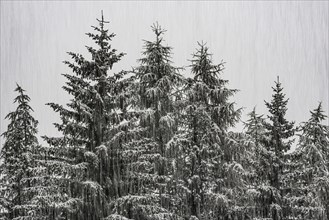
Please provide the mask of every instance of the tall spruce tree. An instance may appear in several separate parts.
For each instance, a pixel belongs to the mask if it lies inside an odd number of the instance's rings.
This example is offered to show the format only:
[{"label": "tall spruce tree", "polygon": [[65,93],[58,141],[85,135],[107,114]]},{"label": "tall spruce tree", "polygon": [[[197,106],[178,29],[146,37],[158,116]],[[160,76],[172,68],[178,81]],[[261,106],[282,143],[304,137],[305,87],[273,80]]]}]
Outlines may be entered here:
[{"label": "tall spruce tree", "polygon": [[29,207],[27,205],[32,196],[28,189],[31,188],[33,183],[30,181],[31,173],[34,163],[34,159],[33,154],[38,145],[37,134],[37,128],[38,122],[31,114],[33,111],[29,104],[31,98],[26,94],[24,89],[17,84],[15,91],[19,94],[13,101],[18,105],[15,111],[9,113],[5,118],[9,120],[8,129],[1,135],[4,137],[5,141],[1,151],[0,158],[2,162],[0,166],[0,194],[3,199],[0,200],[7,213],[3,216],[9,219],[32,219]]},{"label": "tall spruce tree", "polygon": [[208,48],[203,44],[199,44],[199,46],[191,61],[191,69],[194,77],[188,80],[183,102],[177,118],[178,118],[179,130],[168,144],[168,150],[175,156],[172,164],[173,174],[175,178],[176,188],[176,192],[179,196],[179,206],[177,209],[180,215],[188,219],[218,219],[228,214],[228,209],[230,201],[225,191],[232,186],[225,185],[224,180],[224,169],[234,168],[231,174],[239,169],[239,165],[235,166],[231,164],[233,156],[233,144],[229,144],[230,135],[227,130],[237,122],[239,118],[241,109],[236,110],[233,103],[228,99],[237,91],[226,87],[228,81],[221,78],[220,75],[224,67],[223,63],[213,64],[212,55],[208,52]]},{"label": "tall spruce tree", "polygon": [[165,31],[157,23],[152,26],[155,37],[155,41],[145,41],[143,56],[139,61],[140,65],[133,71],[136,73],[135,91],[137,96],[134,106],[135,111],[138,116],[138,125],[135,129],[140,133],[132,140],[127,143],[125,153],[129,158],[126,165],[131,186],[128,194],[116,200],[114,207],[114,213],[107,218],[110,219],[115,219],[119,216],[131,219],[166,219],[177,218],[170,209],[173,205],[173,201],[170,189],[170,183],[171,179],[168,173],[168,159],[166,153],[166,145],[173,135],[177,128],[173,116],[175,96],[173,95],[182,82],[182,77],[179,73],[179,68],[172,66],[171,57],[171,47],[163,45],[163,35]]},{"label": "tall spruce tree", "polygon": [[144,112],[140,122],[141,127],[147,129],[145,136],[150,139],[148,146],[154,146],[150,150],[146,158],[153,167],[150,171],[150,176],[146,177],[142,182],[148,182],[150,177],[154,180],[151,186],[147,184],[144,186],[148,193],[155,193],[158,206],[165,210],[153,211],[151,218],[156,219],[169,218],[172,214],[169,209],[173,204],[174,201],[171,192],[171,177],[168,170],[168,158],[166,154],[166,145],[170,140],[177,128],[174,117],[174,108],[175,96],[173,95],[181,84],[183,79],[179,72],[179,68],[172,66],[171,55],[172,48],[168,46],[163,45],[164,41],[162,37],[166,30],[162,29],[160,25],[155,24],[151,27],[156,37],[154,41],[145,41],[143,56],[139,61],[140,65],[136,69],[136,76],[138,80],[138,91],[140,99],[139,108]]},{"label": "tall spruce tree", "polygon": [[48,103],[55,111],[60,113],[62,123],[59,124],[55,123],[56,128],[65,136],[59,138],[49,137],[44,138],[53,148],[53,157],[55,162],[65,158],[65,163],[60,163],[66,175],[62,175],[65,188],[68,190],[65,195],[68,195],[65,204],[69,205],[68,210],[72,210],[73,207],[79,208],[71,212],[69,219],[99,219],[108,215],[108,210],[107,204],[111,196],[114,196],[117,191],[114,184],[116,176],[113,162],[116,150],[114,145],[105,145],[111,138],[111,127],[120,122],[120,117],[117,110],[118,105],[117,100],[118,92],[122,86],[121,80],[125,72],[113,73],[108,73],[112,68],[122,57],[124,53],[117,53],[117,50],[112,48],[111,42],[115,34],[111,33],[105,28],[106,22],[103,17],[98,21],[98,26],[92,26],[96,33],[86,33],[96,44],[97,48],[87,46],[87,49],[91,56],[91,60],[87,60],[82,55],[70,52],[68,54],[72,57],[73,62],[65,61],[74,74],[64,74],[67,80],[66,85],[62,88],[73,96],[66,108],[58,104]]},{"label": "tall spruce tree", "polygon": [[311,117],[308,121],[301,124],[299,138],[299,142],[296,149],[292,154],[293,165],[291,169],[289,182],[291,190],[288,197],[290,210],[290,216],[299,219],[327,219],[329,215],[329,171],[328,167],[329,155],[329,133],[328,126],[324,125],[323,122],[327,117],[324,113],[321,102],[317,108],[310,112],[311,113]]},{"label": "tall spruce tree", "polygon": [[272,100],[269,102],[264,101],[270,114],[268,116],[269,122],[265,122],[265,128],[266,128],[264,144],[267,152],[263,155],[265,159],[264,168],[268,174],[269,187],[263,189],[268,198],[265,207],[267,210],[264,217],[268,217],[270,216],[275,220],[281,219],[283,214],[283,203],[282,203],[284,192],[284,174],[287,168],[288,158],[286,154],[291,148],[292,141],[291,138],[294,134],[295,131],[294,126],[294,122],[289,122],[285,117],[287,110],[288,99],[285,99],[285,94],[283,93],[283,89],[278,79],[275,83],[275,87],[272,87],[273,91]]}]

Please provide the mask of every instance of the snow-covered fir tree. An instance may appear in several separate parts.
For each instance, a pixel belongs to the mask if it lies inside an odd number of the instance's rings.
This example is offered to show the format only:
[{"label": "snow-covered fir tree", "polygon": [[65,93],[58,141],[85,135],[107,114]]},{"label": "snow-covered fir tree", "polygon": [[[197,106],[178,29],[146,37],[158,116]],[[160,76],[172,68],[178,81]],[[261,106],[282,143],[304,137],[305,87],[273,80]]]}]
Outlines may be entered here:
[{"label": "snow-covered fir tree", "polygon": [[112,68],[121,58],[124,54],[112,48],[111,42],[115,34],[111,33],[105,28],[106,22],[103,17],[98,21],[98,26],[93,26],[94,33],[86,33],[96,44],[97,48],[87,46],[87,49],[91,56],[91,61],[81,55],[71,52],[67,53],[72,57],[72,62],[67,61],[63,62],[68,65],[72,70],[74,74],[64,74],[67,80],[64,90],[73,96],[66,107],[53,103],[48,103],[54,110],[60,114],[61,120],[60,124],[55,123],[56,128],[64,135],[61,137],[45,137],[45,140],[51,145],[52,161],[57,168],[61,167],[61,173],[57,173],[58,169],[53,170],[55,176],[59,175],[62,179],[59,184],[66,189],[65,195],[67,207],[63,207],[65,218],[74,219],[86,219],[91,220],[106,217],[108,213],[108,203],[111,197],[115,195],[117,190],[113,184],[116,180],[117,175],[114,167],[114,158],[116,150],[113,145],[107,146],[106,144],[111,138],[110,128],[120,122],[120,118],[117,111],[118,101],[117,96],[121,86],[120,79],[122,79],[124,72],[114,73],[109,73]]},{"label": "snow-covered fir tree", "polygon": [[162,36],[165,31],[157,24],[151,26],[155,36],[155,41],[145,41],[144,47],[143,56],[139,61],[140,65],[134,71],[136,75],[135,90],[137,98],[135,99],[134,110],[138,116],[137,125],[136,129],[140,133],[132,140],[126,144],[126,149],[125,154],[131,158],[127,160],[127,172],[131,186],[129,190],[129,195],[122,196],[114,203],[115,211],[108,219],[116,219],[117,216],[123,216],[130,219],[167,219],[176,218],[170,209],[173,205],[172,193],[170,185],[171,178],[168,174],[168,159],[166,153],[166,145],[178,128],[173,117],[175,96],[173,95],[181,83],[183,79],[179,73],[179,69],[171,65],[171,47],[163,45],[163,38]]},{"label": "snow-covered fir tree", "polygon": [[266,218],[269,214],[269,207],[264,207],[264,204],[268,204],[271,198],[272,194],[272,189],[268,180],[268,170],[263,168],[268,164],[268,151],[265,146],[264,142],[267,138],[265,126],[265,119],[263,115],[257,114],[255,107],[248,115],[248,119],[245,123],[245,132],[247,136],[247,140],[246,144],[248,147],[248,160],[246,166],[249,170],[249,174],[246,180],[248,185],[246,194],[248,195],[250,199],[248,202],[250,207],[249,214],[254,218]]},{"label": "snow-covered fir tree", "polygon": [[[238,180],[237,175],[242,170],[240,164],[236,163],[233,158],[236,150],[233,145],[233,135],[228,134],[228,128],[232,127],[238,120],[240,115],[240,109],[236,110],[233,103],[228,99],[237,91],[226,87],[228,81],[222,79],[220,75],[224,67],[223,63],[213,64],[212,55],[208,52],[208,48],[203,44],[199,44],[199,47],[193,56],[191,62],[191,70],[194,77],[187,80],[186,90],[181,107],[179,112],[176,112],[179,126],[177,133],[168,144],[167,148],[174,157],[172,164],[173,175],[176,187],[175,191],[179,196],[177,211],[187,219],[215,219],[228,217],[231,200],[228,191],[234,187],[227,182]],[[234,183],[239,184],[239,180]]]},{"label": "snow-covered fir tree", "polygon": [[172,213],[170,208],[174,206],[175,196],[172,191],[171,178],[168,168],[168,158],[166,152],[166,146],[177,129],[173,113],[174,113],[175,94],[183,81],[183,77],[179,73],[179,68],[173,66],[171,61],[172,47],[164,45],[163,35],[166,31],[157,23],[152,26],[155,37],[155,41],[145,41],[144,46],[143,56],[139,61],[140,65],[136,69],[136,76],[138,80],[138,92],[140,101],[139,108],[142,112],[140,126],[146,129],[145,135],[150,141],[146,144],[148,151],[140,162],[146,162],[153,167],[149,169],[146,176],[142,175],[145,179],[140,180],[145,183],[139,188],[146,193],[145,196],[151,196],[153,201],[152,208],[146,211],[151,214],[147,218],[155,219],[176,218]]},{"label": "snow-covered fir tree", "polygon": [[15,91],[19,94],[13,101],[18,105],[15,111],[9,113],[5,118],[9,120],[8,129],[1,135],[4,137],[5,141],[1,151],[0,158],[2,162],[0,166],[0,202],[4,212],[2,217],[0,216],[3,219],[33,219],[30,205],[30,201],[33,195],[32,191],[30,189],[34,187],[34,183],[31,182],[32,172],[35,163],[33,155],[38,146],[37,133],[37,129],[38,121],[30,114],[34,111],[29,104],[30,102],[30,98],[22,87],[17,84]]},{"label": "snow-covered fir tree", "polygon": [[286,116],[288,99],[286,99],[279,79],[275,83],[275,87],[272,87],[273,91],[272,100],[269,102],[264,101],[270,114],[268,116],[269,121],[266,121],[264,125],[266,129],[265,138],[263,141],[266,151],[263,151],[262,160],[263,158],[262,169],[267,172],[268,185],[265,184],[261,190],[263,199],[264,215],[263,217],[271,217],[275,220],[279,220],[285,217],[283,201],[285,192],[284,191],[285,183],[284,179],[288,164],[289,163],[287,153],[291,148],[292,141],[291,137],[293,137],[295,131],[294,126],[294,122],[290,122],[285,118]]},{"label": "snow-covered fir tree", "polygon": [[296,149],[292,154],[292,163],[289,182],[290,190],[288,197],[289,199],[290,215],[296,219],[327,219],[329,215],[329,171],[328,167],[329,155],[329,133],[328,126],[323,124],[326,117],[322,108],[322,104],[320,103],[317,108],[310,112],[311,113],[311,117],[308,121],[301,124],[299,138],[299,142]]}]

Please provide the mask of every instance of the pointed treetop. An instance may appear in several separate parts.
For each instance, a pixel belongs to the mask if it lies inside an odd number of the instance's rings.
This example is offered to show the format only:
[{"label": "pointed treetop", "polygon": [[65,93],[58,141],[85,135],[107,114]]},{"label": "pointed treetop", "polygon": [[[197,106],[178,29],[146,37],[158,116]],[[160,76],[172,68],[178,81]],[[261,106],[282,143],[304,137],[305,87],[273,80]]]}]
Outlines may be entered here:
[{"label": "pointed treetop", "polygon": [[22,94],[26,91],[16,82],[16,89],[13,91],[16,91],[20,93],[21,94]]},{"label": "pointed treetop", "polygon": [[263,118],[264,115],[261,115],[257,114],[256,110],[256,106],[255,105],[252,111],[248,113],[249,119],[247,123],[244,123],[246,128],[247,126],[248,128],[248,122],[257,121],[261,121],[261,123],[264,119]]},{"label": "pointed treetop", "polygon": [[96,19],[99,23],[101,27],[102,31],[104,26],[105,23],[109,23],[109,21],[105,21],[104,18],[103,14],[103,10],[101,10],[101,20],[97,19]]},{"label": "pointed treetop", "polygon": [[254,117],[257,115],[256,110],[256,106],[254,106],[252,111],[248,114],[249,116]]},{"label": "pointed treetop", "polygon": [[26,91],[17,83],[16,82],[16,87],[14,91],[19,93],[19,95],[14,99],[14,103],[16,103],[16,102],[25,104],[30,101],[30,97],[24,93]]},{"label": "pointed treetop", "polygon": [[163,33],[167,31],[168,30],[163,29],[159,24],[157,21],[156,23],[154,23],[151,27],[153,31],[156,35],[158,37],[162,35]]},{"label": "pointed treetop", "polygon": [[285,112],[286,110],[286,106],[288,102],[289,98],[285,99],[285,95],[283,92],[283,88],[280,82],[279,81],[279,77],[277,77],[277,81],[275,81],[275,86],[272,87],[273,92],[272,97],[273,99],[269,102],[265,101],[266,106],[270,109],[273,108],[279,108],[282,104],[283,108],[282,111],[280,109],[280,113],[281,112]]},{"label": "pointed treetop", "polygon": [[273,89],[276,93],[280,93],[283,89],[281,86],[280,79],[279,81],[279,76],[277,76],[277,81],[275,81],[275,87],[276,88],[272,87]]},{"label": "pointed treetop", "polygon": [[102,21],[104,21],[103,14],[103,10],[101,10]]},{"label": "pointed treetop", "polygon": [[327,116],[323,114],[324,112],[323,108],[322,107],[322,102],[319,102],[319,104],[317,108],[312,111],[310,111],[311,115],[311,120],[317,123],[319,123],[327,118]]},{"label": "pointed treetop", "polygon": [[225,84],[227,82],[224,80],[219,80],[219,75],[224,69],[224,62],[222,61],[218,64],[213,64],[212,54],[208,52],[208,48],[204,42],[202,41],[201,43],[197,42],[199,47],[194,54],[192,54],[193,59],[191,60],[190,60],[192,64],[189,66],[192,68],[192,72],[194,75],[194,79],[198,80],[199,79],[200,79],[204,82],[209,85],[212,84],[216,84],[216,82],[220,82]]}]

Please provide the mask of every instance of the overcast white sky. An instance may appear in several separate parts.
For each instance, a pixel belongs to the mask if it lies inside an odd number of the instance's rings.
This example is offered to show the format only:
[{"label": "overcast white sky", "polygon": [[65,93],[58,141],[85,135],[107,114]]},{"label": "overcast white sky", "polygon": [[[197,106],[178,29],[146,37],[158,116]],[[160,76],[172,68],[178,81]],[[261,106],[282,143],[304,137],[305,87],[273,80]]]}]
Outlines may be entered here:
[{"label": "overcast white sky", "polygon": [[[6,114],[16,108],[12,103],[15,96],[13,92],[16,82],[26,89],[32,100],[31,106],[35,109],[34,117],[40,121],[39,130],[40,135],[57,135],[52,123],[58,120],[58,116],[44,103],[53,102],[65,104],[69,98],[61,88],[65,79],[59,74],[71,72],[61,61],[68,59],[66,52],[71,51],[87,54],[84,45],[90,45],[91,41],[84,33],[91,31],[90,26],[97,24],[95,19],[104,11],[104,17],[111,22],[109,29],[117,34],[113,42],[114,49],[128,53],[114,70],[128,69],[132,66],[136,66],[143,44],[142,39],[154,39],[150,27],[157,20],[167,31],[165,37],[166,43],[173,47],[173,60],[176,66],[187,66],[192,54],[197,46],[197,41],[205,41],[214,55],[214,61],[218,63],[223,59],[226,63],[224,78],[230,80],[229,87],[241,90],[233,99],[239,107],[245,107],[243,117],[256,106],[259,113],[267,114],[263,99],[269,100],[272,93],[271,87],[278,74],[289,100],[288,118],[298,123],[309,119],[309,111],[317,106],[319,101],[323,102],[324,109],[328,114],[328,1],[289,1],[285,2],[265,1],[203,2],[191,1],[177,2],[171,1],[161,2],[151,1],[139,2],[127,1],[123,2],[85,1],[1,1],[1,115],[1,134],[6,128],[7,122],[3,120]],[[187,69],[183,74],[189,73]]]}]

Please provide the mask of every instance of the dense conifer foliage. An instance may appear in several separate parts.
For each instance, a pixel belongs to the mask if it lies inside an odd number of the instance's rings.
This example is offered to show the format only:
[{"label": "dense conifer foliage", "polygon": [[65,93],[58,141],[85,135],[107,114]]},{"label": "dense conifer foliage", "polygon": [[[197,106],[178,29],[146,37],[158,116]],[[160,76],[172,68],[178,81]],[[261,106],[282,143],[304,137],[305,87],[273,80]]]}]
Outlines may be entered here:
[{"label": "dense conifer foliage", "polygon": [[216,219],[217,216],[227,211],[230,200],[227,191],[230,184],[228,181],[235,181],[228,176],[232,174],[230,169],[239,172],[240,165],[234,159],[235,150],[234,141],[232,135],[228,133],[227,129],[232,126],[238,121],[241,109],[236,110],[233,103],[229,102],[229,98],[237,91],[226,88],[227,81],[222,79],[220,75],[224,67],[223,63],[213,64],[212,58],[204,44],[199,44],[199,47],[193,55],[190,67],[194,78],[187,79],[184,96],[180,101],[181,107],[177,120],[179,124],[179,129],[168,145],[168,148],[174,156],[172,162],[173,175],[175,176],[175,180],[176,194],[180,194],[181,206],[179,210],[184,217],[195,218]]},{"label": "dense conifer foliage", "polygon": [[288,99],[285,99],[285,95],[278,77],[273,88],[273,93],[271,102],[265,102],[266,105],[270,114],[268,117],[269,121],[265,121],[264,125],[265,127],[265,134],[263,140],[266,151],[263,151],[264,162],[262,167],[267,173],[267,183],[268,189],[264,190],[264,192],[268,198],[267,200],[268,204],[264,204],[266,208],[266,217],[271,217],[274,219],[279,219],[283,218],[285,214],[283,205],[285,193],[284,187],[285,175],[289,161],[286,153],[291,149],[292,140],[290,139],[294,134],[294,122],[289,122],[285,117],[287,110]]},{"label": "dense conifer foliage", "polygon": [[52,149],[52,161],[56,167],[55,172],[60,171],[66,174],[59,183],[61,187],[65,187],[67,191],[62,193],[63,205],[59,211],[67,218],[78,219],[99,219],[105,217],[108,212],[107,204],[111,197],[117,195],[117,183],[119,174],[113,166],[117,163],[118,146],[106,145],[113,137],[112,127],[117,125],[121,119],[118,110],[122,104],[119,94],[124,86],[124,81],[120,81],[125,73],[123,72],[109,74],[112,68],[121,58],[125,54],[117,52],[110,43],[115,34],[109,32],[105,27],[106,22],[102,16],[101,20],[97,20],[99,25],[93,28],[96,33],[86,33],[96,44],[97,48],[88,46],[86,47],[91,56],[91,60],[86,59],[82,55],[71,52],[67,53],[71,56],[72,60],[63,62],[68,65],[72,70],[73,74],[64,74],[67,80],[66,85],[62,88],[73,97],[66,107],[53,103],[48,104],[57,112],[59,112],[62,122],[61,124],[55,124],[56,128],[64,135],[61,137],[43,137],[50,145]]},{"label": "dense conifer foliage", "polygon": [[279,79],[275,82],[271,101],[264,103],[268,110],[267,117],[256,112],[255,108],[249,113],[243,130],[239,131],[236,127],[244,113],[233,100],[238,90],[230,88],[229,83],[223,76],[225,62],[218,62],[218,54],[210,54],[211,49],[204,43],[199,43],[191,57],[185,57],[188,63],[186,68],[176,67],[173,61],[173,48],[167,45],[165,39],[165,30],[157,23],[150,27],[155,39],[145,40],[140,59],[132,70],[114,72],[113,67],[126,55],[113,48],[112,43],[115,34],[110,32],[102,15],[92,33],[85,34],[92,40],[94,46],[86,46],[89,57],[69,51],[70,61],[63,61],[72,72],[63,74],[66,80],[63,90],[69,94],[70,100],[67,104],[47,103],[60,116],[60,123],[53,123],[60,133],[59,137],[43,136],[45,144],[39,144],[37,137],[37,121],[31,114],[30,99],[19,85],[15,90],[18,94],[14,101],[17,109],[6,116],[9,122],[7,130],[3,133],[4,141],[0,156],[0,219],[32,220],[225,220],[327,220],[329,216],[329,128],[324,123],[326,116],[321,103],[311,113],[310,119],[297,126],[287,118],[288,100]]},{"label": "dense conifer foliage", "polygon": [[329,189],[328,166],[329,156],[328,152],[329,140],[329,135],[328,126],[324,125],[323,122],[327,116],[325,116],[322,108],[322,104],[320,103],[317,108],[310,112],[312,117],[306,122],[302,123],[300,129],[299,140],[296,151],[292,152],[292,169],[290,173],[290,194],[288,198],[289,199],[292,215],[304,219],[323,219],[325,215],[328,216]]},{"label": "dense conifer foliage", "polygon": [[34,111],[29,104],[30,98],[25,92],[23,88],[18,85],[15,90],[19,95],[14,100],[14,102],[17,106],[16,110],[9,113],[5,118],[9,120],[8,129],[1,135],[6,139],[2,148],[0,157],[2,161],[0,168],[1,183],[0,192],[1,198],[0,205],[5,213],[2,217],[5,219],[25,219],[25,217],[30,215],[30,210],[37,204],[30,203],[33,196],[34,181],[32,179],[35,160],[34,154],[35,154],[38,147],[38,141],[36,136],[38,121],[30,114]]}]

